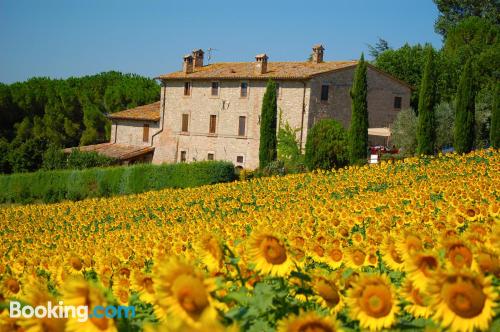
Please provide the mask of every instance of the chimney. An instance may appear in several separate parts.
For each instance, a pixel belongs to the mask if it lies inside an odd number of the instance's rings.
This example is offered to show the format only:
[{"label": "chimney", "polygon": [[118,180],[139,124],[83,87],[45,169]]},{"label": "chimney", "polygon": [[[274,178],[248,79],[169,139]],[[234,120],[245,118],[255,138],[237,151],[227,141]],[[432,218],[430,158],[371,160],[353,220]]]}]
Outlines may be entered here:
[{"label": "chimney", "polygon": [[324,48],[321,44],[316,44],[318,45],[314,45],[312,49],[313,49],[312,60],[313,63],[321,63],[323,62],[323,58]]},{"label": "chimney", "polygon": [[262,54],[260,54],[255,57],[256,61],[255,66],[255,73],[258,74],[265,74],[267,71],[267,64],[268,56],[264,53]]},{"label": "chimney", "polygon": [[193,71],[193,56],[191,55],[185,55],[183,59],[183,72],[186,74],[192,73]]},{"label": "chimney", "polygon": [[197,49],[192,51],[192,56],[194,60],[194,69],[198,68],[203,67],[204,55],[204,51],[201,49]]}]

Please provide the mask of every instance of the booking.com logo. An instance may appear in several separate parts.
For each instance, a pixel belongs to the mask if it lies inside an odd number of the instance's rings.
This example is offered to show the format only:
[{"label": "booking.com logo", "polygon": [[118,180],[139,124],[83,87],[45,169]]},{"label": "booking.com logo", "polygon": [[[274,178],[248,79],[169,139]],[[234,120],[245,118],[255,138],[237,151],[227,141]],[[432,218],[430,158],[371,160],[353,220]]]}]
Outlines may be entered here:
[{"label": "booking.com logo", "polygon": [[89,314],[89,306],[78,306],[64,305],[63,301],[59,301],[58,305],[54,305],[49,301],[46,306],[40,305],[35,307],[27,305],[23,305],[18,301],[10,301],[9,310],[9,314],[11,318],[56,318],[76,318],[80,322],[85,322],[90,318],[131,318],[135,317],[135,307],[131,306],[95,306]]}]

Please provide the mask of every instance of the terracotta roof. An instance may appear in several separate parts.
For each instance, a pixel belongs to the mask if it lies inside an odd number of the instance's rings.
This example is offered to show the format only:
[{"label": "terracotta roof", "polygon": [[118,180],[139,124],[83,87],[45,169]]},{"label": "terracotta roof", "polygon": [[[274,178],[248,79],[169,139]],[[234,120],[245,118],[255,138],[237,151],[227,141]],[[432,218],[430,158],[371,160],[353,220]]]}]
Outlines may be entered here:
[{"label": "terracotta roof", "polygon": [[[112,143],[101,143],[103,144],[90,145],[86,146],[76,147],[75,148],[83,152],[96,152],[103,155],[113,158],[121,160],[125,160],[149,153],[154,151],[154,147],[148,146],[136,146],[124,144]],[[66,153],[71,153],[73,148],[67,148],[63,150]]]},{"label": "terracotta roof", "polygon": [[160,101],[154,103],[146,105],[140,106],[134,108],[121,111],[114,113],[108,115],[109,118],[114,119],[139,120],[156,121],[160,121]]},{"label": "terracotta roof", "polygon": [[255,62],[219,63],[212,64],[197,68],[191,73],[187,74],[182,71],[161,75],[157,79],[205,79],[209,78],[226,79],[267,79],[271,78],[276,79],[307,79],[319,74],[340,69],[351,67],[356,65],[358,61],[335,61],[331,62],[314,63],[312,62],[268,62],[267,67],[267,72],[263,74],[259,74],[255,72]]}]

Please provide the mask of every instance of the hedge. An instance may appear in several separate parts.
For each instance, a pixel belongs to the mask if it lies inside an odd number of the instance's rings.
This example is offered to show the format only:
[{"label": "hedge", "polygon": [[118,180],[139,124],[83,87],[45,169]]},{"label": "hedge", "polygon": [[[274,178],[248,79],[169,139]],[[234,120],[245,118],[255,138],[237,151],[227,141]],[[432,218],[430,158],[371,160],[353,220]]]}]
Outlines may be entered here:
[{"label": "hedge", "polygon": [[235,179],[234,165],[228,162],[216,161],[206,161],[202,162],[158,165],[144,164],[104,168],[94,168],[82,170],[70,170],[40,171],[33,173],[20,173],[9,175],[0,175],[0,203],[20,203],[24,204],[38,202],[52,203],[67,200],[73,201],[96,197],[106,197],[118,195],[134,194],[152,190],[157,190],[165,188],[184,188],[231,181]]}]

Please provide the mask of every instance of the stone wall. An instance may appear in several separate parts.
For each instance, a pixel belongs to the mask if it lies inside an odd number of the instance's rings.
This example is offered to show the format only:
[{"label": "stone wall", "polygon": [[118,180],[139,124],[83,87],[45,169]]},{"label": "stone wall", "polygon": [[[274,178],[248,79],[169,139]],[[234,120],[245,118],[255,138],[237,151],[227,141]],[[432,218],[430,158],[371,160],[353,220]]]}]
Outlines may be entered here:
[{"label": "stone wall", "polygon": [[[260,118],[262,101],[265,90],[266,82],[254,80],[248,81],[232,81],[227,80],[219,82],[219,96],[211,96],[211,81],[192,81],[191,96],[184,96],[184,81],[173,81],[167,82],[165,94],[165,127],[157,142],[155,137],[155,163],[180,161],[181,151],[186,151],[187,161],[206,160],[209,153],[213,153],[216,160],[227,160],[245,168],[258,168],[258,157],[260,130]],[[283,122],[287,121],[293,128],[300,128],[302,119],[302,102],[304,95],[304,84],[300,82],[286,81],[280,83],[278,102],[278,107],[282,114]],[[243,138],[238,136],[239,116],[246,116],[246,134]],[[188,133],[181,132],[182,114],[189,114],[189,129]],[[209,127],[210,115],[217,115],[216,134],[209,134]],[[240,97],[240,82],[248,82],[248,88],[247,97]],[[243,163],[237,162],[237,156],[243,156]]]},{"label": "stone wall", "polygon": [[[261,105],[267,82],[259,80],[242,81],[234,80],[219,81],[219,96],[211,96],[211,81],[195,80],[191,82],[191,96],[184,96],[184,81],[167,81],[162,91],[162,103],[166,109],[161,113],[164,126],[163,131],[154,138],[155,153],[153,163],[172,162],[180,162],[181,152],[185,151],[186,161],[198,161],[207,159],[209,153],[214,155],[215,160],[225,160],[233,162],[237,166],[252,169],[258,167]],[[281,116],[281,124],[288,122],[292,128],[298,129],[297,140],[302,142],[302,149],[304,149],[308,130],[321,118],[335,118],[347,128],[350,122],[351,112],[351,101],[349,93],[354,75],[354,68],[322,74],[306,82],[296,81],[279,81],[278,111]],[[368,106],[370,127],[387,127],[393,122],[399,110],[394,109],[394,96],[402,97],[402,109],[409,107],[411,91],[408,87],[369,66],[368,71]],[[239,116],[246,116],[246,136],[238,137]],[[330,85],[328,102],[321,102],[320,97],[322,84]],[[185,133],[181,132],[182,114],[189,114],[189,130]],[[209,134],[210,115],[217,115],[216,134]],[[240,97],[240,82],[248,82],[248,97]],[[137,137],[142,140],[142,125]],[[237,162],[238,155],[243,157],[243,163]]]},{"label": "stone wall", "polygon": [[[351,117],[351,98],[349,92],[351,88],[354,75],[355,67],[320,75],[311,80],[311,104],[309,110],[309,126],[311,126],[320,119],[327,118],[333,118],[339,121],[346,129],[349,126]],[[410,100],[411,92],[410,88],[368,66],[367,74],[368,86],[368,101],[369,127],[373,128],[382,127],[388,127],[392,124],[400,110],[410,107]],[[329,84],[329,97],[327,102],[320,100],[321,88],[323,84]],[[402,97],[402,105],[401,109],[394,109],[394,96]]]},{"label": "stone wall", "polygon": [[[113,120],[111,128],[111,138],[110,142],[114,143],[127,144],[139,146],[150,146],[152,137],[155,133],[159,131],[160,126],[160,122],[149,121],[131,120]],[[143,142],[143,128],[144,124],[149,124],[149,137],[148,142]]]}]

